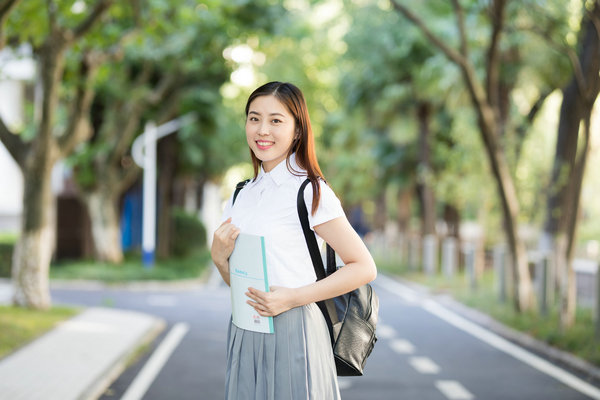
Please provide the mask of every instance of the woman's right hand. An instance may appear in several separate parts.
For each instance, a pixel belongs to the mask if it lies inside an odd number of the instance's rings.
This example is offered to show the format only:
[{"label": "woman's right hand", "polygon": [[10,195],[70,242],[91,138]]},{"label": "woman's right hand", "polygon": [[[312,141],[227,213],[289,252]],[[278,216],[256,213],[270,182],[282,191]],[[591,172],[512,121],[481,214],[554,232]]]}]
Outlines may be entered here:
[{"label": "woman's right hand", "polygon": [[240,232],[239,228],[231,223],[231,218],[226,219],[214,233],[211,251],[211,256],[215,264],[220,268],[228,264],[228,260],[234,248],[236,239]]}]

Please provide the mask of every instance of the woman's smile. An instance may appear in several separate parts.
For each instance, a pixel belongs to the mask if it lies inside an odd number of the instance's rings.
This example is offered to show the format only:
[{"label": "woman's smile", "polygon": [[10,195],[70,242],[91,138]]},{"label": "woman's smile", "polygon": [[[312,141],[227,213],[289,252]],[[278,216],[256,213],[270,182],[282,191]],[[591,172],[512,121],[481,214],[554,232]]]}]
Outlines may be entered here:
[{"label": "woman's smile", "polygon": [[257,142],[256,140],[257,147],[261,150],[267,150],[271,148],[274,144],[274,142],[270,141],[258,140]]}]

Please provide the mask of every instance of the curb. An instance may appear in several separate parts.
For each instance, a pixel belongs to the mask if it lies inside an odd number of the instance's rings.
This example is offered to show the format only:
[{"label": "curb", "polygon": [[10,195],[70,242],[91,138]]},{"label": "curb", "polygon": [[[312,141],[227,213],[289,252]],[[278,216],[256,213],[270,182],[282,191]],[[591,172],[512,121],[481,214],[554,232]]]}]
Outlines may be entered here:
[{"label": "curb", "polygon": [[[51,289],[67,289],[90,290],[101,290],[110,289],[138,291],[173,291],[196,290],[206,285],[214,274],[215,267],[211,264],[196,278],[173,280],[146,280],[113,282],[105,282],[100,280],[78,279],[49,279],[49,284]],[[9,287],[12,285],[12,278],[0,278],[0,286]],[[7,293],[0,293],[0,302],[2,299],[2,295],[7,296]]]},{"label": "curb", "polygon": [[152,325],[139,340],[136,346],[129,348],[129,350],[121,354],[119,358],[93,383],[89,386],[87,390],[80,395],[80,400],[95,400],[101,397],[114,381],[126,370],[134,356],[140,349],[154,341],[165,328],[167,323],[163,320],[155,317]]},{"label": "curb", "polygon": [[433,294],[430,289],[417,283],[395,276],[391,277],[397,280],[414,290],[435,300],[464,317],[484,327],[508,340],[513,342],[535,353],[540,354],[553,361],[561,364],[578,373],[580,376],[597,383],[600,382],[600,368],[572,354],[554,347],[527,334],[516,330],[507,326],[496,320],[487,314],[467,306],[459,302],[447,294]]},{"label": "curb", "polygon": [[199,289],[206,283],[206,279],[200,278],[195,279],[184,280],[162,281],[155,280],[141,281],[119,282],[112,283],[94,280],[58,280],[52,279],[50,282],[50,289],[67,289],[90,290],[94,290],[117,289],[133,291],[179,291]]},{"label": "curb", "polygon": [[37,399],[42,398],[72,400],[95,400],[102,396],[113,381],[119,377],[145,346],[154,341],[167,325],[164,320],[153,315],[136,311],[111,309],[102,307],[83,308],[81,313],[60,323],[54,328],[4,358],[0,362],[0,374],[4,379],[0,381],[0,391],[4,394],[1,398]]}]

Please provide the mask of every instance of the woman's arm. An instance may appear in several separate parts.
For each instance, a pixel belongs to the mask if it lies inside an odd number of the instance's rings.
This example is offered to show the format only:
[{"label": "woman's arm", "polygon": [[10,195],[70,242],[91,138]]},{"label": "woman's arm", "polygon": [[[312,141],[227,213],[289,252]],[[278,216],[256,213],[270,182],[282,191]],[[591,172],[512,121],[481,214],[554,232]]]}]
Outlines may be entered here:
[{"label": "woman's arm", "polygon": [[274,316],[295,307],[338,296],[351,291],[375,279],[377,273],[375,264],[366,246],[345,217],[340,217],[314,227],[316,233],[332,247],[344,262],[345,266],[324,279],[302,287],[291,289],[293,288],[271,287],[271,292],[264,292],[250,287],[247,296],[253,300],[247,302],[257,310],[261,316]]},{"label": "woman's arm", "polygon": [[229,218],[215,231],[211,248],[211,256],[213,261],[226,284],[230,286],[229,263],[229,258],[234,248],[236,239],[240,232],[238,228],[231,223],[231,218]]}]

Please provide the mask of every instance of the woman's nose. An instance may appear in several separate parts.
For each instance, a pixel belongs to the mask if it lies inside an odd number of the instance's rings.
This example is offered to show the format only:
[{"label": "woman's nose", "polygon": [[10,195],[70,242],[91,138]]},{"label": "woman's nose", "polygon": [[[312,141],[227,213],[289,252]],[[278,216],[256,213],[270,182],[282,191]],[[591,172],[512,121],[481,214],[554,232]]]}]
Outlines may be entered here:
[{"label": "woman's nose", "polygon": [[258,128],[258,134],[262,136],[268,135],[269,133],[268,129],[268,125],[265,123],[261,123]]}]

